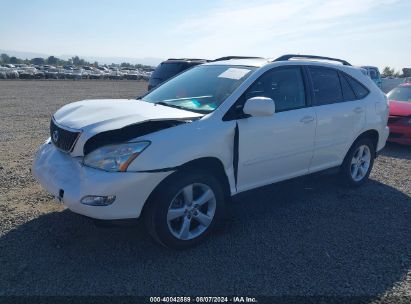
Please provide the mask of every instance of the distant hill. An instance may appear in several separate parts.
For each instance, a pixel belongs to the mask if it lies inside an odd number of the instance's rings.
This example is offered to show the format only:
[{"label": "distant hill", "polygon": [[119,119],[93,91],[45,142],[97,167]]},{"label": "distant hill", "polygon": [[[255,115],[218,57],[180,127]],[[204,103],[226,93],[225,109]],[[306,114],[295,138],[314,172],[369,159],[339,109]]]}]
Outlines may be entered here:
[{"label": "distant hill", "polygon": [[102,64],[110,64],[112,63],[119,64],[123,62],[127,62],[133,64],[140,64],[154,66],[156,66],[165,59],[149,57],[141,58],[116,57],[81,56],[81,54],[63,55],[53,54],[49,54],[30,52],[26,52],[0,49],[0,54],[3,53],[23,59],[30,59],[38,57],[46,58],[52,55],[58,58],[64,59],[66,60],[76,55],[90,62],[94,62],[96,61]]}]

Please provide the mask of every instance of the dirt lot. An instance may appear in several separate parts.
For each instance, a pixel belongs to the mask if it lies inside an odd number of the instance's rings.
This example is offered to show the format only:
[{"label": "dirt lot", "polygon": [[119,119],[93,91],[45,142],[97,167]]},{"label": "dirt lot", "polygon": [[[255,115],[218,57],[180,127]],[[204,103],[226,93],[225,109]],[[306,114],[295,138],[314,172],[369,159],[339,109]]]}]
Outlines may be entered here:
[{"label": "dirt lot", "polygon": [[182,295],[186,294],[207,295],[237,294],[244,295],[331,295],[384,297],[388,295],[411,295],[411,148],[388,145],[376,162],[369,183],[358,189],[344,189],[337,185],[333,176],[316,175],[302,178],[238,195],[230,205],[230,215],[224,227],[202,246],[183,252],[175,252],[158,246],[142,231],[141,222],[107,228],[95,226],[91,221],[68,211],[53,201],[34,181],[29,170],[36,148],[47,138],[50,115],[65,103],[88,98],[131,98],[145,91],[146,83],[129,81],[0,81],[0,295]]}]

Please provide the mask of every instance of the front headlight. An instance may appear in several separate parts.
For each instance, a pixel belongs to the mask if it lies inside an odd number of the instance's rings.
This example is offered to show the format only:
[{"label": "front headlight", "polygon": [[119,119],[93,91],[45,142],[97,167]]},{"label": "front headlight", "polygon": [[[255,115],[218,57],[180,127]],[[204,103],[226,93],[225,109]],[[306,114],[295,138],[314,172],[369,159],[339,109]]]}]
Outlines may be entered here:
[{"label": "front headlight", "polygon": [[83,161],[84,165],[98,169],[113,172],[122,172],[126,171],[131,162],[150,145],[150,141],[143,141],[141,142],[137,142],[104,146],[93,151],[84,157]]}]

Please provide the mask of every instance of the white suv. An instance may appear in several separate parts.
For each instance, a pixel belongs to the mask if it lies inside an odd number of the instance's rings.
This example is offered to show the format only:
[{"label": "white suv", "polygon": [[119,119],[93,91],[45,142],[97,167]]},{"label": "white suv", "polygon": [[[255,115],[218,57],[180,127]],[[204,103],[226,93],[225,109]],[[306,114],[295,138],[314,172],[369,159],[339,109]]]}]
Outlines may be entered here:
[{"label": "white suv", "polygon": [[[387,127],[388,111],[387,98],[369,78],[343,60],[315,56],[287,55],[274,60],[254,58],[212,62],[194,67],[178,75],[136,100],[87,100],[65,105],[53,115],[50,125],[50,137],[39,149],[33,164],[33,172],[36,178],[45,188],[74,212],[98,219],[119,219],[143,217],[150,233],[161,244],[176,248],[184,248],[196,244],[207,236],[223,215],[225,200],[238,193],[276,182],[338,166],[342,181],[351,186],[361,185],[369,176],[376,153],[384,147],[389,131]],[[327,63],[323,60],[337,60],[338,64]]]}]

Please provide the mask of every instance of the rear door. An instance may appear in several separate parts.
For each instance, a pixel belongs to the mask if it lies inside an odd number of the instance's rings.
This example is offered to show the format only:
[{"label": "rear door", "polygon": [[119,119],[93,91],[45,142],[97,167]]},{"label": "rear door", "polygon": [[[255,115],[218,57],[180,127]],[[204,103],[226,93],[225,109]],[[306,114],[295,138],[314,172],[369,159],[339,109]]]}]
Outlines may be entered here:
[{"label": "rear door", "polygon": [[349,76],[337,70],[329,68],[314,66],[308,68],[313,90],[313,100],[317,123],[314,145],[314,153],[309,172],[313,172],[336,166],[341,164],[345,155],[353,141],[365,126],[365,105],[362,99],[368,93],[363,91],[363,96],[357,96],[351,82],[362,86]]}]

